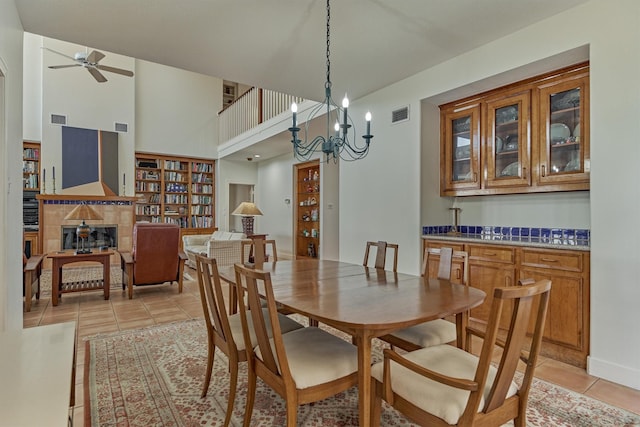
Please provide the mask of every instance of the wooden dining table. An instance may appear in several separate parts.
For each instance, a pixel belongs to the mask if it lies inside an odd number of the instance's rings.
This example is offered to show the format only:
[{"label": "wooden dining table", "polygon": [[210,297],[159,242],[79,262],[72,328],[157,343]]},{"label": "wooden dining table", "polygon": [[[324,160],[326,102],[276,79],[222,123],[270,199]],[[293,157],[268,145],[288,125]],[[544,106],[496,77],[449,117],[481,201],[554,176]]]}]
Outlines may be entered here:
[{"label": "wooden dining table", "polygon": [[[359,426],[370,426],[370,399],[372,390],[370,381],[372,340],[396,330],[455,314],[458,332],[457,345],[464,349],[465,334],[461,333],[468,320],[468,310],[481,304],[487,295],[481,290],[443,280],[392,272],[343,262],[313,259],[301,259],[263,263],[254,267],[270,273],[275,300],[285,309],[304,315],[351,335],[358,349],[358,374]],[[233,266],[219,268],[221,279],[235,285],[235,274]],[[231,293],[230,307],[237,307],[236,295]]]}]

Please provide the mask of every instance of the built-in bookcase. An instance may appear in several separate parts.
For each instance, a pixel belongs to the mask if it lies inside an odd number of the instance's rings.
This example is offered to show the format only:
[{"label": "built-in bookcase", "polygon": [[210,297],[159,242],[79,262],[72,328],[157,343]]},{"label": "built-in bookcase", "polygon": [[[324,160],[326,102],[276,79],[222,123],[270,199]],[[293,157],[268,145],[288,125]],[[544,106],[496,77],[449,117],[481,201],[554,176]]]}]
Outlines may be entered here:
[{"label": "built-in bookcase", "polygon": [[215,164],[214,160],[161,155],[149,153],[136,153],[136,170],[135,191],[137,199],[136,204],[136,220],[160,223],[174,223],[185,229],[212,229],[215,225],[215,211],[214,207],[215,193]]}]

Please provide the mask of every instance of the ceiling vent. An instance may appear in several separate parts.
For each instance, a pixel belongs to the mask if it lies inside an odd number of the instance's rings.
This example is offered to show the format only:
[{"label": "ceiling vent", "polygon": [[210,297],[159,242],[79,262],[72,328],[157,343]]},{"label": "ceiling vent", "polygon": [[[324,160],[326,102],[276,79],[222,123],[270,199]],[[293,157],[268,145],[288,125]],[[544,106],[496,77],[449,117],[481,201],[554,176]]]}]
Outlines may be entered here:
[{"label": "ceiling vent", "polygon": [[115,125],[115,131],[118,132],[123,133],[127,133],[128,131],[128,124],[124,123],[120,123],[116,122]]},{"label": "ceiling vent", "polygon": [[67,123],[67,115],[51,114],[50,119],[50,123],[54,125],[66,125]]},{"label": "ceiling vent", "polygon": [[392,118],[391,123],[394,124],[406,121],[410,120],[409,119],[409,108],[410,107],[406,106],[392,111]]}]

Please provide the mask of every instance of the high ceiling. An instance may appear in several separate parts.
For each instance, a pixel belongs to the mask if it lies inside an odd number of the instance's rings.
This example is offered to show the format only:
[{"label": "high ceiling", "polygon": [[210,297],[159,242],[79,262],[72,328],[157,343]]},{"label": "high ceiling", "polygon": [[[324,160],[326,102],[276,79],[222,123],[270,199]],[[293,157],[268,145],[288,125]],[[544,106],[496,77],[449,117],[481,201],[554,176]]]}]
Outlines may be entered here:
[{"label": "high ceiling", "polygon": [[[326,2],[321,0],[14,0],[25,31],[69,42],[238,82],[291,94],[318,101],[323,99],[326,68]],[[331,77],[335,96],[339,98],[345,93],[355,99],[548,17],[587,1],[579,0],[334,0],[331,6]]]}]

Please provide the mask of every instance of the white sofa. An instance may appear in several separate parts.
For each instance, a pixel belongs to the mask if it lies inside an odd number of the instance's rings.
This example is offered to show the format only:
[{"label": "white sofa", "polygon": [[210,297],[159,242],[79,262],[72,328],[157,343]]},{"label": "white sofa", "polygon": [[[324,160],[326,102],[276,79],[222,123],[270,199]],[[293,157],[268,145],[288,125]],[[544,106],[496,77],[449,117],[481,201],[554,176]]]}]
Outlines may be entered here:
[{"label": "white sofa", "polygon": [[182,236],[183,244],[183,249],[188,258],[187,263],[190,267],[195,268],[195,254],[204,254],[208,256],[213,256],[213,252],[215,252],[216,244],[211,242],[226,241],[238,241],[237,245],[240,245],[240,241],[246,239],[246,234],[238,232],[216,231],[212,234],[200,235],[186,235]]}]

